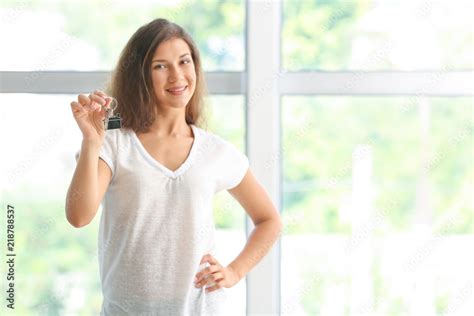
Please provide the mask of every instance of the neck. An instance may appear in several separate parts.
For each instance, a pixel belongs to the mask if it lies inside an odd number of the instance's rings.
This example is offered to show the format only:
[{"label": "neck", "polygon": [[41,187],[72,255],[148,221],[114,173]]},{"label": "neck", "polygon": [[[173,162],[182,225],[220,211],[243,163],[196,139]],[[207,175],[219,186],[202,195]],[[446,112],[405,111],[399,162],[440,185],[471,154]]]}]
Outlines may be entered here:
[{"label": "neck", "polygon": [[166,117],[161,116],[157,115],[148,133],[158,137],[192,137],[192,131],[190,126],[186,122],[184,116]]}]

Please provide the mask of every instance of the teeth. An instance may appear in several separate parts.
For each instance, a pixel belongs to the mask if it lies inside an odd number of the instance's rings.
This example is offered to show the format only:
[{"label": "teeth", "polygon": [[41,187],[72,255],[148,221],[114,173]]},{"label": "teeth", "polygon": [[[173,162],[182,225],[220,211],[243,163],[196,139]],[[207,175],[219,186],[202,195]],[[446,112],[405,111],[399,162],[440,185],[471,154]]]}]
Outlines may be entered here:
[{"label": "teeth", "polygon": [[185,87],[180,88],[168,89],[168,91],[173,92],[177,92],[181,91],[185,89]]}]

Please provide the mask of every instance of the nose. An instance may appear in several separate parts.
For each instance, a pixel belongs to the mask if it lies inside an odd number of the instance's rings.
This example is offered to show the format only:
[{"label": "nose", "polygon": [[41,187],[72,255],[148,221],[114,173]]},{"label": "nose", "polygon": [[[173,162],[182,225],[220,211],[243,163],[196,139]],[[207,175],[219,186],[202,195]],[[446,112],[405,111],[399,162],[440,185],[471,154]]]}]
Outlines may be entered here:
[{"label": "nose", "polygon": [[178,80],[182,78],[183,76],[183,74],[182,70],[178,67],[170,67],[169,77],[169,81],[173,82]]}]

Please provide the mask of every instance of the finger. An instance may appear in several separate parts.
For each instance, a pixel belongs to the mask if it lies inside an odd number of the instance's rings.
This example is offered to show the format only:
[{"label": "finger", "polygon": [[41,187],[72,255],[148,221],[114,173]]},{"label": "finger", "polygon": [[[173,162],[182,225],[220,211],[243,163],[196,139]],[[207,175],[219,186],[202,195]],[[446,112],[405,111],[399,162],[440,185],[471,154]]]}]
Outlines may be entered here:
[{"label": "finger", "polygon": [[90,98],[94,101],[104,105],[106,102],[106,101],[105,97],[99,96],[101,95],[94,94],[90,94],[89,97]]},{"label": "finger", "polygon": [[201,281],[203,279],[207,278],[208,276],[209,275],[219,270],[219,267],[215,266],[210,266],[202,270],[198,273],[196,274],[197,282]]},{"label": "finger", "polygon": [[94,90],[93,94],[97,94],[105,98],[106,97],[107,97],[106,93],[100,90]]},{"label": "finger", "polygon": [[105,106],[106,102],[106,100],[100,96],[94,94],[90,94],[89,97],[92,100],[93,104],[92,103],[93,109],[98,109],[96,108],[101,106],[99,105]]},{"label": "finger", "polygon": [[211,273],[211,274],[206,275],[203,279],[203,281],[205,284],[209,284],[214,283],[215,279],[214,274]]},{"label": "finger", "polygon": [[[106,97],[105,98],[106,104],[104,105],[106,109],[110,109],[111,108],[111,104],[114,102],[114,110],[115,110],[117,105],[116,101],[113,97],[108,96]],[[115,102],[113,101],[115,100]]]},{"label": "finger", "polygon": [[222,285],[219,283],[217,283],[214,285],[206,288],[206,292],[208,293],[216,290],[222,288]]},{"label": "finger", "polygon": [[215,272],[217,273],[213,273],[209,279],[211,279],[211,277],[214,282],[215,282],[219,281],[224,278],[224,274],[221,272]]},{"label": "finger", "polygon": [[195,287],[199,288],[200,287],[205,286],[207,285],[212,286],[216,283],[215,282],[213,279],[213,275],[212,274],[204,278],[200,281],[195,284]]},{"label": "finger", "polygon": [[71,108],[74,114],[79,114],[85,111],[86,111],[82,105],[78,102],[74,101],[72,101],[70,105],[71,105]]},{"label": "finger", "polygon": [[108,107],[112,101],[113,99],[112,97],[106,96],[105,99],[106,103],[105,106]]},{"label": "finger", "polygon": [[97,110],[98,106],[94,103],[90,97],[90,96],[91,95],[87,96],[84,94],[80,94],[78,97],[79,102],[87,112],[94,111],[92,110]]},{"label": "finger", "polygon": [[203,264],[201,263],[209,262],[211,264],[217,264],[217,260],[210,254],[205,254],[207,255],[204,255],[200,263]]},{"label": "finger", "polygon": [[90,101],[89,97],[84,94],[79,94],[78,98],[78,102],[83,106],[86,106],[91,104],[91,99]]},{"label": "finger", "polygon": [[224,274],[218,271],[216,273],[205,276],[197,282],[196,283],[196,287],[199,287],[207,285],[212,286],[218,281],[219,281],[224,278]]},{"label": "finger", "polygon": [[94,90],[93,94],[96,95],[97,95],[104,100],[104,103],[100,103],[102,106],[100,110],[98,110],[99,112],[106,109],[110,107],[111,106],[109,106],[113,99],[113,98],[109,96],[104,92],[100,90]]}]

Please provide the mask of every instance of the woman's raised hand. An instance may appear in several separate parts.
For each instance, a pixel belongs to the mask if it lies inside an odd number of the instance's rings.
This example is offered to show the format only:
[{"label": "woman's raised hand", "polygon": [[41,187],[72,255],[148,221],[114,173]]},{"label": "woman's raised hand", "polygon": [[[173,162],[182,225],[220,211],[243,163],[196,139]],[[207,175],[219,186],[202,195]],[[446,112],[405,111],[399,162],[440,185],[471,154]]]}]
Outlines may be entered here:
[{"label": "woman's raised hand", "polygon": [[88,95],[82,94],[78,95],[78,101],[72,101],[71,104],[73,115],[83,135],[84,140],[94,142],[101,145],[105,136],[105,130],[103,124],[103,119],[105,118],[106,112],[104,107],[108,107],[112,99],[103,92],[99,90],[95,90],[94,92]]}]

